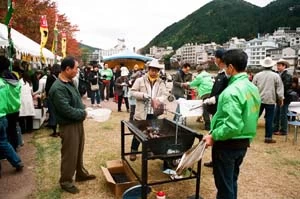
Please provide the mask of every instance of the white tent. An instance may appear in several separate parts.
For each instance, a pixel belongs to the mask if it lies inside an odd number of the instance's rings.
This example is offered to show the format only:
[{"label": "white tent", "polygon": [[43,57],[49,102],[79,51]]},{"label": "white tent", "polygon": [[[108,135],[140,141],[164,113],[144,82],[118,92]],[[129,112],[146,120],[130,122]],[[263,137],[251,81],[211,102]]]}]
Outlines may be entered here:
[{"label": "white tent", "polygon": [[[20,53],[30,54],[31,56],[40,57],[40,44],[37,43],[24,35],[17,31],[12,28],[11,31],[11,36],[15,47],[17,52]],[[1,47],[5,47],[9,46],[7,28],[7,26],[1,23],[0,24],[0,45]],[[46,59],[54,59],[54,54],[49,50],[45,48],[43,48],[43,54]]]}]

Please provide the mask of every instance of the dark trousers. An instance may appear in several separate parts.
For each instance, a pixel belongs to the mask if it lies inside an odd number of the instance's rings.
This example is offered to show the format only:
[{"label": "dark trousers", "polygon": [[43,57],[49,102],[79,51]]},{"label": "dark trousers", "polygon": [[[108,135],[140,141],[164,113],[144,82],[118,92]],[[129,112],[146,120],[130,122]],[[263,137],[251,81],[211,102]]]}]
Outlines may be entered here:
[{"label": "dark trousers", "polygon": [[95,102],[96,99],[96,103],[99,104],[100,104],[100,90],[94,90],[96,91],[91,91],[91,104],[93,105]]},{"label": "dark trousers", "polygon": [[217,190],[217,199],[237,199],[237,182],[240,170],[240,166],[247,151],[247,148],[241,149],[216,149],[214,146],[212,150],[213,166],[213,171],[215,183]]},{"label": "dark trousers", "polygon": [[31,131],[32,131],[33,127],[33,116],[22,116],[24,117],[19,117],[19,122],[21,129],[22,133],[27,133]]},{"label": "dark trousers", "polygon": [[264,115],[265,121],[265,138],[267,139],[271,139],[273,134],[273,122],[275,109],[275,105],[273,104],[264,104],[262,103],[260,107],[259,117],[265,109],[265,117]]},{"label": "dark trousers", "polygon": [[[135,135],[132,140],[131,147],[131,151],[137,151],[140,144],[140,142],[136,139]],[[146,120],[152,120],[157,119],[157,116],[156,116],[152,114],[147,114]]]},{"label": "dark trousers", "polygon": [[[210,130],[210,115],[207,109],[207,107],[204,103],[203,106],[203,117],[205,124],[205,130]],[[207,94],[201,97],[201,98],[203,101],[209,97],[210,95],[211,94]]]},{"label": "dark trousers", "polygon": [[136,105],[130,105],[130,114],[129,121],[133,121],[134,116],[135,112]]},{"label": "dark trousers", "polygon": [[16,150],[18,146],[18,135],[17,130],[16,128],[19,117],[19,112],[14,112],[16,113],[7,114],[6,116],[8,123],[7,130],[6,130],[8,142],[12,145],[12,147]]},{"label": "dark trousers", "polygon": [[118,98],[118,111],[121,111],[121,109],[123,98],[125,102],[126,109],[129,110],[129,108],[128,97],[124,97],[123,95],[119,95]]},{"label": "dark trousers", "polygon": [[50,101],[50,100],[47,101],[48,105],[48,111],[49,113],[48,126],[52,128],[54,133],[56,133],[57,123],[54,111],[54,108],[51,102]]},{"label": "dark trousers", "polygon": [[61,151],[61,176],[59,181],[61,185],[72,183],[72,179],[76,170],[76,177],[83,177],[87,175],[88,175],[88,173],[84,167],[83,164],[83,156],[85,137],[84,131],[83,122],[78,122],[80,123],[76,123],[64,125],[60,125],[60,134],[62,146]]},{"label": "dark trousers", "polygon": [[[101,94],[101,99],[104,100],[104,99],[109,100],[110,94],[110,81],[103,81],[103,83],[101,88],[101,92],[100,96]],[[104,95],[104,90],[106,90],[106,95]]]},{"label": "dark trousers", "polygon": [[273,128],[273,132],[277,132],[280,131],[280,132],[285,134],[287,133],[288,119],[287,112],[288,114],[288,108],[289,104],[285,104],[281,107],[280,107],[277,105],[275,109],[274,120]]}]

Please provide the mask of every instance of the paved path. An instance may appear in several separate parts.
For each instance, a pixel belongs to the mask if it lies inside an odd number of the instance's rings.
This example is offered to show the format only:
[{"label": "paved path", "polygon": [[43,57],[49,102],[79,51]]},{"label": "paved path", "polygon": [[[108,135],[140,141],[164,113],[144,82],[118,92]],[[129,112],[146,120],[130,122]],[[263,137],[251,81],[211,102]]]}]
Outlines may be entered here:
[{"label": "paved path", "polygon": [[2,170],[2,178],[0,178],[0,199],[21,199],[30,198],[31,193],[33,193],[35,189],[35,154],[36,150],[32,143],[30,143],[31,139],[32,139],[33,133],[30,134],[23,134],[24,146],[20,148],[18,153],[20,156],[24,164],[24,168],[22,172],[16,172],[14,166],[13,168],[7,160],[1,160]]}]

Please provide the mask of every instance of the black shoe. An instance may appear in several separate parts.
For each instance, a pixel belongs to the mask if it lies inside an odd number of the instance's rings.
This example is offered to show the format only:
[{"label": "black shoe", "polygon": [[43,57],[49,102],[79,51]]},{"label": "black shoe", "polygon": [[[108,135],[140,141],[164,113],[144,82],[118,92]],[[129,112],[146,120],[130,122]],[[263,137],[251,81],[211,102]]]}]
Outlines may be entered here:
[{"label": "black shoe", "polygon": [[16,170],[17,172],[21,172],[22,171],[24,166],[22,162],[20,163],[16,166]]},{"label": "black shoe", "polygon": [[205,165],[203,166],[209,167],[213,167],[213,162],[211,161],[203,164]]},{"label": "black shoe", "polygon": [[78,188],[74,185],[61,185],[61,187],[64,191],[74,194],[76,194],[80,192]]},{"label": "black shoe", "polygon": [[85,176],[80,177],[76,177],[75,181],[78,182],[86,181],[95,179],[97,177],[94,175],[90,174]]},{"label": "black shoe", "polygon": [[268,144],[271,144],[276,143],[276,140],[272,139],[265,139],[265,141],[264,142]]},{"label": "black shoe", "polygon": [[53,132],[53,133],[49,135],[52,137],[58,137],[58,134]]}]

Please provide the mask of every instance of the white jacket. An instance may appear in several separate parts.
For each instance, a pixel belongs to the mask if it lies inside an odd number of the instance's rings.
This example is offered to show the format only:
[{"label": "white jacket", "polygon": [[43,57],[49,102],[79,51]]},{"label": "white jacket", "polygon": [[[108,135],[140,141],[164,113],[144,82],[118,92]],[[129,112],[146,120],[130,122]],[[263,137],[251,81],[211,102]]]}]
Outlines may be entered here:
[{"label": "white jacket", "polygon": [[152,100],[153,99],[157,99],[161,102],[165,102],[167,98],[168,94],[165,83],[159,78],[160,79],[157,79],[152,87],[148,78],[148,74],[147,74],[135,80],[129,94],[136,98],[136,106],[134,118],[136,120],[145,120],[147,115],[153,113],[153,109],[150,107],[150,103],[146,102],[145,96],[150,96]]},{"label": "white jacket", "polygon": [[23,79],[24,78],[20,79],[21,87],[21,104],[19,114],[20,117],[25,116],[33,116],[35,115],[35,111],[33,99],[32,95],[33,91],[32,90],[32,86],[28,85],[30,84],[28,83],[25,84]]}]

